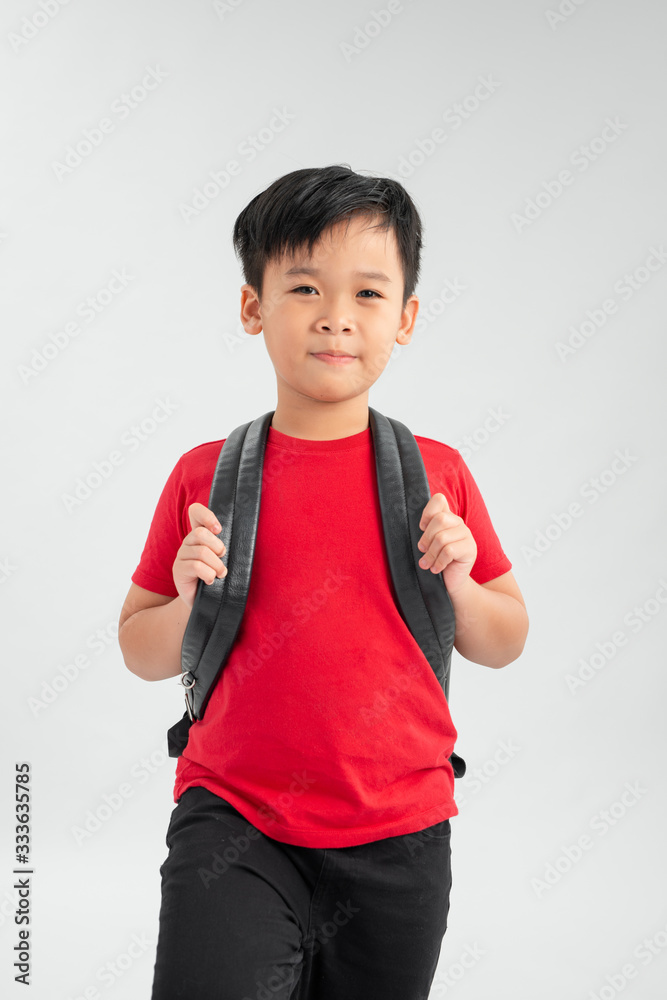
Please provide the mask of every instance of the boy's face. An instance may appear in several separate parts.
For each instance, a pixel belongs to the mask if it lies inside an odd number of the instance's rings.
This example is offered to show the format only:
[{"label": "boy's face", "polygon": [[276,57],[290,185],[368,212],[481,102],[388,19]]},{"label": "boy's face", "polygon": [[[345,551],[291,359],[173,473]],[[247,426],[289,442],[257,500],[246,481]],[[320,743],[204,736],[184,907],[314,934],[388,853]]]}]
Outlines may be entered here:
[{"label": "boy's face", "polygon": [[[355,215],[347,225],[345,221],[325,231],[308,259],[304,250],[291,259],[287,255],[266,265],[261,303],[251,285],[243,284],[241,317],[245,330],[252,335],[264,331],[265,343],[276,373],[278,385],[278,404],[308,408],[312,401],[342,402],[366,394],[387,365],[395,343],[409,344],[420,303],[416,295],[411,295],[403,309],[403,273],[393,228],[385,231],[369,228],[376,220]],[[330,351],[351,354],[353,359],[343,363],[330,363],[316,355]],[[377,273],[372,277],[360,275],[357,271]]]}]

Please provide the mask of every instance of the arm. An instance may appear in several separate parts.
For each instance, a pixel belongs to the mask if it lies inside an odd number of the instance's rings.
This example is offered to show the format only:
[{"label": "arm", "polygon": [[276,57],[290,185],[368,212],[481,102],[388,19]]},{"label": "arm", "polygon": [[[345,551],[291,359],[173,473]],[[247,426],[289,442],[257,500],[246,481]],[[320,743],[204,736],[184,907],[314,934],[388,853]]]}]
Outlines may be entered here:
[{"label": "arm", "polygon": [[132,583],[120,615],[118,638],[125,664],[130,671],[145,680],[153,681],[178,676],[181,672],[181,647],[184,633],[191,610],[180,596],[175,598],[151,592]]},{"label": "arm", "polygon": [[199,578],[210,584],[215,578],[225,576],[228,571],[221,558],[226,552],[225,544],[213,533],[221,531],[216,515],[202,504],[196,502],[187,507],[192,530],[182,541],[172,568],[173,580],[179,596],[173,597],[152,592],[132,583],[120,615],[118,640],[128,670],[145,680],[158,680],[179,675],[181,671],[181,649],[184,634],[195,599]]},{"label": "arm", "polygon": [[523,598],[511,571],[480,585],[467,576],[458,590],[450,594],[456,617],[456,631],[454,647],[464,657],[474,662],[494,668],[500,668],[515,660],[523,651],[528,629],[528,618]]},{"label": "arm", "polygon": [[419,527],[425,532],[417,545],[424,554],[419,563],[425,572],[441,572],[455,612],[456,624],[454,648],[467,659],[494,668],[505,666],[519,656],[523,650],[528,629],[528,618],[522,595],[510,571],[484,584],[477,584],[469,575],[477,556],[477,546],[470,530],[460,516],[451,513],[446,497],[441,493],[435,493],[424,509]]}]

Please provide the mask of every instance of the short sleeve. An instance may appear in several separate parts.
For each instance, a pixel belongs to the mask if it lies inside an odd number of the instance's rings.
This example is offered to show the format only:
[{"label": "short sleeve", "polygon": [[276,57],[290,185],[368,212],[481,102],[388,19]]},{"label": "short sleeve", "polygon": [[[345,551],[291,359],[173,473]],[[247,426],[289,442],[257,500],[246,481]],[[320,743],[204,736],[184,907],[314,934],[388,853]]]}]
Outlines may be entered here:
[{"label": "short sleeve", "polygon": [[186,494],[181,457],[170,474],[163,488],[155,510],[140,560],[131,578],[132,582],[145,589],[167,596],[177,597],[178,593],[173,580],[172,568],[183,539],[183,513],[186,502]]},{"label": "short sleeve", "polygon": [[462,457],[458,451],[460,469],[459,478],[459,515],[470,530],[477,545],[477,557],[470,574],[471,578],[479,584],[485,583],[507,572],[512,568],[512,564],[503,549],[493,525],[487,508],[476,482]]},{"label": "short sleeve", "polygon": [[507,572],[513,567],[503,549],[478,486],[459,451],[445,444],[428,438],[418,437],[418,442],[426,467],[431,493],[442,492],[446,497],[452,511],[462,518],[472,534],[477,546],[477,557],[470,574],[475,583],[483,584]]}]

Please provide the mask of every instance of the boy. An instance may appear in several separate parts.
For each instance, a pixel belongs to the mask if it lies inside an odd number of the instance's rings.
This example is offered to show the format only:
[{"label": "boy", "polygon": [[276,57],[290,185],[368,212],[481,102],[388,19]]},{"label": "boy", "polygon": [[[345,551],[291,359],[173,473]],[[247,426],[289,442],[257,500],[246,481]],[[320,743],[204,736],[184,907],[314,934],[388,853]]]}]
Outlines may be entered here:
[{"label": "boy", "polygon": [[[233,240],[244,270],[240,314],[247,334],[262,333],[277,377],[277,403],[267,437],[260,512],[250,589],[241,628],[202,718],[194,723],[178,763],[165,860],[152,1000],[246,1000],[269,997],[279,1000],[427,1000],[446,928],[451,884],[450,818],[457,814],[450,756],[457,736],[442,688],[394,603],[381,523],[368,410],[368,392],[386,366],[395,343],[409,345],[417,315],[421,235],[419,213],[402,185],[335,166],[289,172],[254,198],[235,221]],[[149,681],[180,675],[181,643],[200,577],[208,584],[226,573],[217,517],[206,505],[222,440],[211,441],[182,454],[164,487],[120,617],[119,641],[128,670]],[[469,660],[498,669],[520,656],[529,624],[522,598],[481,496],[458,451],[429,438],[417,437],[432,493],[420,519],[423,572],[442,572],[456,615],[455,649]]]}]

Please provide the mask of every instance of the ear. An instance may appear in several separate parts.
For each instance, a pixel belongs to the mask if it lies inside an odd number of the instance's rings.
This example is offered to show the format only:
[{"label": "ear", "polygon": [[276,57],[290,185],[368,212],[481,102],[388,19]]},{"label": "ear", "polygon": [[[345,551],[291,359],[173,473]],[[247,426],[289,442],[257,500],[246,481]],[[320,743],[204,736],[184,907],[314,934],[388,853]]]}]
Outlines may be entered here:
[{"label": "ear", "polygon": [[240,316],[241,322],[246,332],[251,335],[258,335],[262,330],[262,323],[259,300],[256,289],[247,283],[241,286],[241,307]]},{"label": "ear", "polygon": [[400,345],[406,345],[410,343],[419,308],[419,298],[415,295],[410,296],[402,313],[396,340]]}]

